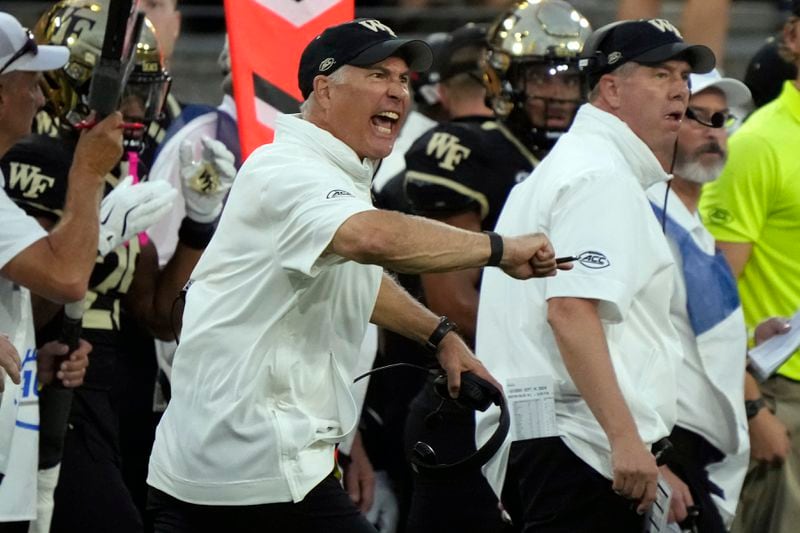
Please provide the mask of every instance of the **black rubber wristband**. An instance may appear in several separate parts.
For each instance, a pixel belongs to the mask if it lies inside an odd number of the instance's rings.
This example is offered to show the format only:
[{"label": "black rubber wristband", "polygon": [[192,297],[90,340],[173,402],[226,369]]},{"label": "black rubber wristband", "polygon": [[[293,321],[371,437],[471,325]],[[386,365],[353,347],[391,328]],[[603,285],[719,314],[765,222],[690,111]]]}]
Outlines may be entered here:
[{"label": "black rubber wristband", "polygon": [[439,323],[426,342],[426,348],[433,353],[437,352],[439,344],[448,333],[457,329],[457,325],[445,316],[440,316]]},{"label": "black rubber wristband", "polygon": [[178,234],[179,241],[183,244],[191,248],[201,250],[206,248],[214,234],[215,230],[215,224],[211,223],[199,223],[185,216],[181,224]]},{"label": "black rubber wristband", "polygon": [[491,231],[483,231],[490,238],[490,256],[485,266],[499,266],[503,256],[503,238],[498,234]]}]

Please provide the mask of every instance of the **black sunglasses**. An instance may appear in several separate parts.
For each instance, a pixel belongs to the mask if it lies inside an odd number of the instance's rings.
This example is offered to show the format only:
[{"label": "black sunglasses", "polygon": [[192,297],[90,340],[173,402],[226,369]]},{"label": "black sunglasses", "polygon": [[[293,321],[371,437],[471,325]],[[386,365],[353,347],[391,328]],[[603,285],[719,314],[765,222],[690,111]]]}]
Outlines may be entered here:
[{"label": "black sunglasses", "polygon": [[27,40],[23,46],[15,53],[10,58],[0,69],[0,75],[4,73],[9,66],[25,54],[30,53],[34,55],[38,54],[38,47],[33,35],[30,30],[26,30],[27,36]]}]

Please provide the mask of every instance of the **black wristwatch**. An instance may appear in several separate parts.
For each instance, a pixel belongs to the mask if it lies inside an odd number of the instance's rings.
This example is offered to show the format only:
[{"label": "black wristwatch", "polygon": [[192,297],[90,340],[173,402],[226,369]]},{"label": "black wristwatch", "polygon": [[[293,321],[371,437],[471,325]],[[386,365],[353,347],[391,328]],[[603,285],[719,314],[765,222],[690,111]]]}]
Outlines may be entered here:
[{"label": "black wristwatch", "polygon": [[437,351],[440,343],[447,334],[457,328],[456,324],[447,317],[445,316],[441,316],[438,325],[428,339],[425,345],[428,350],[435,354]]},{"label": "black wristwatch", "polygon": [[761,409],[766,407],[766,403],[763,397],[759,397],[758,399],[752,400],[745,400],[745,408],[747,419],[749,420],[756,416]]}]

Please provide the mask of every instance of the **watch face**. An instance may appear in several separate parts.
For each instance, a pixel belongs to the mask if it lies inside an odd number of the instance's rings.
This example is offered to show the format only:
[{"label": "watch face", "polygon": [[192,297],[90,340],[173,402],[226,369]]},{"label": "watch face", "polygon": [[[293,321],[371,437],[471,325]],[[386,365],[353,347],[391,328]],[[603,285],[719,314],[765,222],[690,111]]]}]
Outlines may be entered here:
[{"label": "watch face", "polygon": [[757,415],[761,408],[765,407],[765,402],[763,398],[760,398],[756,400],[745,400],[745,407],[746,415],[748,419],[752,418]]}]

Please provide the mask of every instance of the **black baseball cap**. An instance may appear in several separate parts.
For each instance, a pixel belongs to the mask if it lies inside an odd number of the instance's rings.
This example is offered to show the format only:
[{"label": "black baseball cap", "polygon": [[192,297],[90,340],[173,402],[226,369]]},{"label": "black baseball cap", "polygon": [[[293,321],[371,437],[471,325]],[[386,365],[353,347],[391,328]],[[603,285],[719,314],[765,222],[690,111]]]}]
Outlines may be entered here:
[{"label": "black baseball cap", "polygon": [[779,53],[779,44],[781,37],[777,36],[768,38],[764,44],[749,61],[743,81],[750,90],[755,107],[760,107],[776,98],[780,95],[785,80],[795,79],[798,73],[797,66],[785,60]]},{"label": "black baseball cap", "polygon": [[429,45],[421,40],[398,38],[392,29],[375,19],[362,18],[328,28],[308,44],[302,54],[298,74],[299,87],[305,100],[313,90],[313,80],[318,75],[329,75],[344,65],[363,67],[372,65],[392,56],[401,57],[406,60],[411,71],[424,71],[431,67],[433,55]]},{"label": "black baseball cap", "polygon": [[595,30],[586,42],[579,64],[582,70],[587,71],[590,88],[594,86],[603,75],[611,72],[628,62],[634,62],[649,66],[676,59],[684,60],[690,64],[691,72],[700,74],[710,72],[714,67],[716,62],[714,54],[708,47],[701,45],[692,45],[685,43],[679,31],[667,19],[641,19],[615,22]]},{"label": "black baseball cap", "polygon": [[791,12],[796,16],[800,17],[800,0],[793,0],[792,3],[791,8]]},{"label": "black baseball cap", "polygon": [[482,62],[487,46],[487,40],[488,24],[469,23],[450,33],[439,54],[435,54],[434,67],[437,71],[439,76],[439,81],[444,81],[459,74],[471,72],[482,73]]}]

